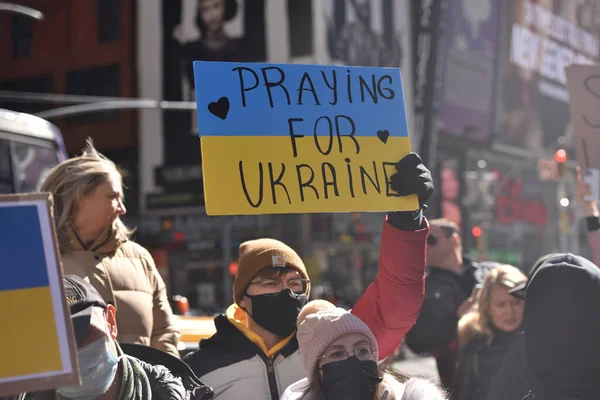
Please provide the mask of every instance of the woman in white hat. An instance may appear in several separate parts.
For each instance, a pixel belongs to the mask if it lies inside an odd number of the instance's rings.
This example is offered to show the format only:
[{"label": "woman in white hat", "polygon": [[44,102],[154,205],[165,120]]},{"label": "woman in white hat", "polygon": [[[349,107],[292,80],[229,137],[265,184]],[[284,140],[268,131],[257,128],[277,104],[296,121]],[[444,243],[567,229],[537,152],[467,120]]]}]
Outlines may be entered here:
[{"label": "woman in white hat", "polygon": [[297,338],[306,378],[291,385],[282,396],[281,400],[312,400],[323,399],[327,400],[344,399],[371,400],[375,399],[400,400],[426,399],[431,400],[443,400],[447,398],[434,384],[422,379],[408,378],[399,380],[387,372],[381,372],[377,365],[378,347],[374,335],[362,320],[342,308],[337,308],[330,303],[318,300],[307,304],[299,316]]}]

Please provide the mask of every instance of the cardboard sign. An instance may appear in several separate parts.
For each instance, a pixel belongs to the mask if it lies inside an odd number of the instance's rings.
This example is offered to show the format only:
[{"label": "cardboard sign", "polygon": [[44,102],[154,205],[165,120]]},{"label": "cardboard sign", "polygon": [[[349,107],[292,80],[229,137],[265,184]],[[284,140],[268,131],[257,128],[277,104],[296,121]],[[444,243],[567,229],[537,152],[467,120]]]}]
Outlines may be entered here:
[{"label": "cardboard sign", "polygon": [[0,333],[0,397],[26,392],[40,391],[66,386],[77,386],[79,382],[76,347],[63,286],[62,273],[51,205],[51,195],[37,194],[0,196],[0,258],[1,262],[0,277],[0,319],[2,326]]},{"label": "cardboard sign", "polygon": [[396,172],[395,164],[410,152],[410,148],[399,69],[305,65],[249,64],[195,61],[194,66],[199,132],[201,139],[205,202],[207,215],[339,212],[418,210],[418,202],[415,195],[400,197],[389,187],[390,177]]},{"label": "cardboard sign", "polygon": [[578,162],[583,170],[583,179],[590,187],[593,196],[585,201],[599,200],[600,190],[600,147],[600,65],[571,65],[565,68],[568,85],[571,116],[576,138],[576,150]]}]

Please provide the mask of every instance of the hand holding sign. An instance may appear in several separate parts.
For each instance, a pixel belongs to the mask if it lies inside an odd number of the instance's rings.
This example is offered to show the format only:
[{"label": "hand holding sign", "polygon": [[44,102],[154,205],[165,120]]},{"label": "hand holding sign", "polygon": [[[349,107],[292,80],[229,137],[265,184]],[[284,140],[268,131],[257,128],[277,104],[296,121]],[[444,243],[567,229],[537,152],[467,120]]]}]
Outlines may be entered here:
[{"label": "hand holding sign", "polygon": [[199,131],[201,138],[206,212],[210,215],[232,215],[282,213],[414,210],[419,208],[416,192],[409,190],[398,194],[393,187],[391,178],[397,171],[397,160],[408,154],[410,150],[399,70],[390,68],[370,68],[303,65],[247,64],[196,61],[194,65]]},{"label": "hand holding sign", "polygon": [[396,164],[395,168],[398,172],[391,176],[391,188],[397,192],[401,196],[406,196],[412,194],[416,194],[418,198],[421,209],[432,194],[434,189],[432,177],[430,172],[424,165],[420,156],[415,153],[411,153]]}]

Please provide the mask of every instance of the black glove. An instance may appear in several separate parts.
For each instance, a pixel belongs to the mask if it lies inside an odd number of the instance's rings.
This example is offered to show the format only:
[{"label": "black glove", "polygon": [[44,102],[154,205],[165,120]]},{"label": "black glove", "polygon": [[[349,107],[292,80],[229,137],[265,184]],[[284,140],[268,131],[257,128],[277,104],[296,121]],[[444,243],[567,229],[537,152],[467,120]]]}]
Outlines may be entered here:
[{"label": "black glove", "polygon": [[420,209],[416,211],[398,212],[387,212],[388,223],[398,229],[406,231],[414,231],[423,228],[423,214],[422,210],[427,208],[425,203],[430,197],[433,192],[433,182],[430,171],[423,165],[422,160],[416,153],[410,153],[396,164],[397,173],[393,174],[390,178],[390,187],[402,196],[416,194],[418,198]]},{"label": "black glove", "polygon": [[390,187],[401,196],[406,196],[412,194],[417,194],[420,208],[423,208],[433,192],[434,188],[432,177],[430,172],[424,165],[420,156],[415,153],[410,153],[397,163],[395,167],[398,172],[394,174],[390,177]]}]

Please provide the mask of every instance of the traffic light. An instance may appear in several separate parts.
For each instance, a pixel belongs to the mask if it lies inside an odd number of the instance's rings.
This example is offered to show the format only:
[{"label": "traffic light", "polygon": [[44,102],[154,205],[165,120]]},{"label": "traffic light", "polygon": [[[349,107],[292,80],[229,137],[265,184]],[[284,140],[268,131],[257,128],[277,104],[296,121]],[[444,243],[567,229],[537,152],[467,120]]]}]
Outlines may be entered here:
[{"label": "traffic light", "polygon": [[474,226],[471,231],[471,233],[474,239],[475,248],[477,252],[478,256],[478,258],[483,256],[484,251],[483,240],[483,231],[481,227],[479,226]]},{"label": "traffic light", "polygon": [[558,177],[562,177],[565,175],[566,169],[566,163],[567,159],[568,159],[566,150],[561,148],[562,149],[558,149],[555,153],[554,158],[557,163],[558,167]]},{"label": "traffic light", "polygon": [[564,164],[567,160],[567,154],[565,149],[558,149],[555,153],[555,158],[556,162],[560,164]]}]

